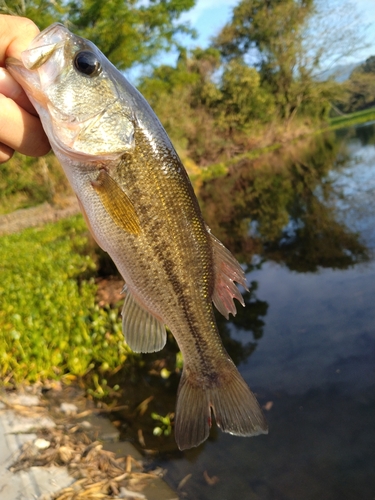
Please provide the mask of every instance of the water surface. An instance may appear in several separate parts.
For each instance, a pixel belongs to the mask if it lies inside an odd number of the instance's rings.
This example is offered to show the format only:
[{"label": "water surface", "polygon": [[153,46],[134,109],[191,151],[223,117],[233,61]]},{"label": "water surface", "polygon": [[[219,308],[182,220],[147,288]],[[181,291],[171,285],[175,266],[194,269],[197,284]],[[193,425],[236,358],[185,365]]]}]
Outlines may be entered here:
[{"label": "water surface", "polygon": [[166,479],[176,488],[185,477],[179,490],[181,497],[193,500],[271,499],[284,500],[373,500],[375,496],[375,381],[374,373],[375,325],[375,124],[369,124],[332,133],[288,154],[280,152],[258,162],[240,164],[227,178],[214,180],[202,188],[201,201],[206,219],[216,235],[236,254],[246,269],[251,291],[246,295],[247,306],[230,322],[217,318],[227,349],[237,362],[240,371],[264,407],[270,430],[269,435],[252,438],[234,437],[213,429],[208,441],[196,449],[166,455],[158,462],[167,470]]}]

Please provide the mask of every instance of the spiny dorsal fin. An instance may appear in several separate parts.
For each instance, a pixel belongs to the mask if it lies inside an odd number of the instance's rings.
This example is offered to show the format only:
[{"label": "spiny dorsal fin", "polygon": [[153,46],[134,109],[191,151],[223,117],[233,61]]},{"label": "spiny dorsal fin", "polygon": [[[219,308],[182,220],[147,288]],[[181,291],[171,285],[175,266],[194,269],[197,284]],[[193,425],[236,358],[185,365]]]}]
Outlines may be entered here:
[{"label": "spiny dorsal fin", "polygon": [[125,288],[126,294],[122,311],[122,320],[123,332],[126,342],[133,351],[146,353],[159,351],[163,348],[166,342],[166,332],[164,324],[139,304],[130,291]]},{"label": "spiny dorsal fin", "polygon": [[115,224],[129,233],[137,235],[141,233],[141,229],[138,216],[131,201],[127,195],[110,175],[103,169],[101,169],[96,180],[92,182],[92,186],[99,196],[106,210],[109,214]]},{"label": "spiny dorsal fin", "polygon": [[231,253],[209,230],[213,247],[213,259],[215,280],[215,284],[212,299],[215,306],[222,315],[228,319],[231,312],[235,316],[237,311],[233,299],[235,298],[244,306],[244,301],[240,292],[234,282],[241,284],[247,290],[245,273],[236,259]]}]

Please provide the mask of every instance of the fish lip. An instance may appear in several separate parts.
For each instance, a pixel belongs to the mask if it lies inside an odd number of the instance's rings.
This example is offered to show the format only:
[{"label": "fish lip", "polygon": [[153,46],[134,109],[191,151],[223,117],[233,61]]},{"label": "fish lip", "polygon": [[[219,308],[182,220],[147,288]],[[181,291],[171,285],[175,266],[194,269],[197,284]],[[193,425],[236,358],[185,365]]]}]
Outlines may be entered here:
[{"label": "fish lip", "polygon": [[13,78],[25,89],[30,91],[34,88],[40,90],[40,84],[39,80],[38,75],[26,68],[22,61],[16,58],[12,57],[8,57],[5,61],[6,68]]},{"label": "fish lip", "polygon": [[72,35],[66,27],[60,23],[54,23],[42,31],[33,39],[25,51],[21,52],[21,60],[16,58],[10,57],[6,59],[5,64],[6,67],[12,75],[23,87],[32,88],[32,86],[28,83],[31,79],[33,81],[33,85],[40,89],[40,83],[36,72],[33,71],[33,57],[29,63],[26,56],[35,49],[39,49],[45,46],[55,47],[51,53],[65,43],[67,39],[72,37]]},{"label": "fish lip", "polygon": [[64,34],[64,39],[72,37],[72,33],[62,24],[56,22],[51,25],[39,33],[31,42],[26,51],[45,45],[49,45],[53,43],[58,43],[62,41],[62,37],[61,36],[63,30]]}]

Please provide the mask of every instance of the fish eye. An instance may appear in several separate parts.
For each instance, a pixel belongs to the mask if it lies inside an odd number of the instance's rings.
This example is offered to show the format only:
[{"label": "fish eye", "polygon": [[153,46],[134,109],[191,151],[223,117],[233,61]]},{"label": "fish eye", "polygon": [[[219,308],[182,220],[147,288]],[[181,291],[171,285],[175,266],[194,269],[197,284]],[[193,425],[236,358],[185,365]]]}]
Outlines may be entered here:
[{"label": "fish eye", "polygon": [[90,77],[97,76],[101,70],[101,66],[99,61],[97,57],[93,52],[87,51],[81,51],[75,54],[74,61],[74,66],[78,72]]}]

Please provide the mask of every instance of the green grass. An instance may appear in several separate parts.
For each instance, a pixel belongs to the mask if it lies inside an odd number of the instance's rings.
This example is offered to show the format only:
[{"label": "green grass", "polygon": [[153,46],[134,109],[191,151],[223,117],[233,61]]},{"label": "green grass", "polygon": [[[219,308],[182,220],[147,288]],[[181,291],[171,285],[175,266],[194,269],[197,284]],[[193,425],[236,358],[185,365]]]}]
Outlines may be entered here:
[{"label": "green grass", "polygon": [[335,129],[352,125],[359,123],[363,123],[368,121],[375,120],[375,108],[368,109],[352,113],[346,115],[340,116],[335,117],[330,120],[330,129],[335,128]]},{"label": "green grass", "polygon": [[99,308],[95,301],[96,286],[92,277],[95,273],[96,265],[93,258],[87,254],[88,246],[87,229],[80,215],[37,229],[30,229],[0,239],[0,380],[6,383],[33,382],[57,378],[67,375],[82,377],[95,368],[95,380],[117,368],[123,364],[130,352],[124,343],[117,310]]}]

